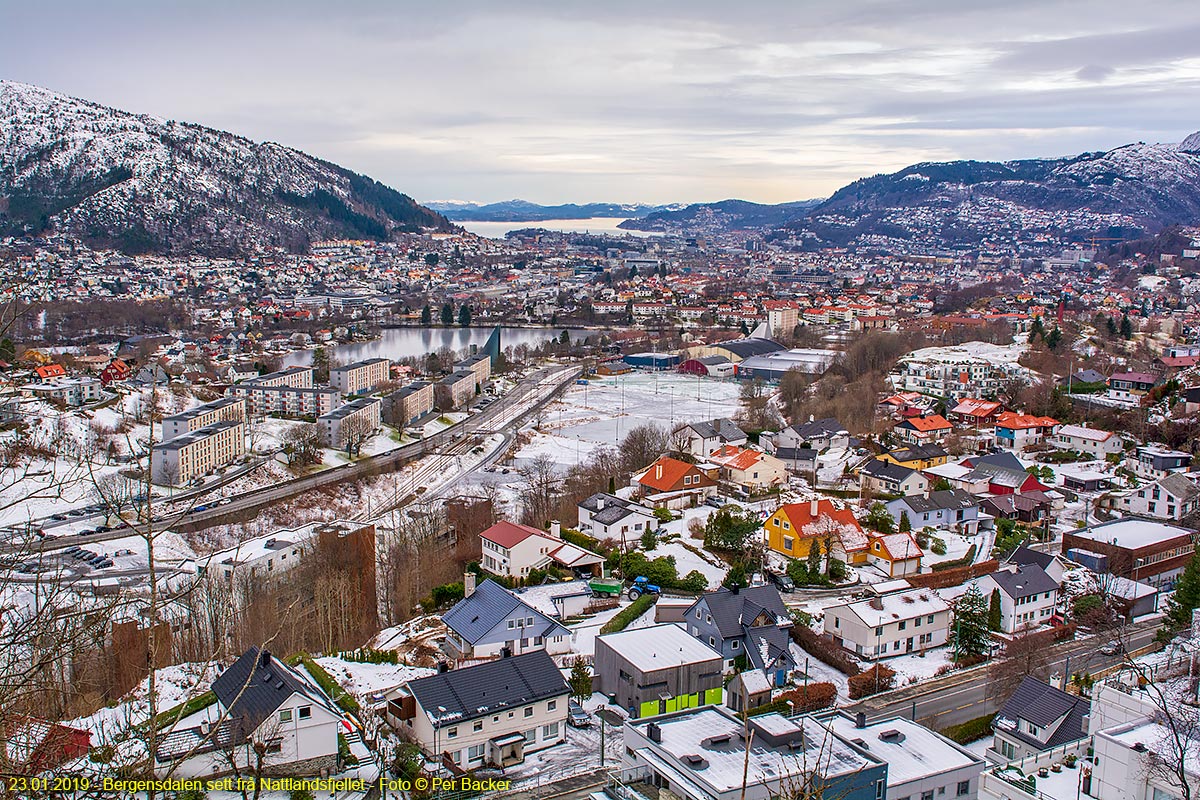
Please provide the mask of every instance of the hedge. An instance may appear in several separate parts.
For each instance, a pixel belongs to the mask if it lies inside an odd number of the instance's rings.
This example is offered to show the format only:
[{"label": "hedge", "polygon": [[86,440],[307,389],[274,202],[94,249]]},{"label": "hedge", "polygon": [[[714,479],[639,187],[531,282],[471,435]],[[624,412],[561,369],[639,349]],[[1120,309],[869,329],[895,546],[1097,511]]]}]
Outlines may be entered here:
[{"label": "hedge", "polygon": [[308,673],[326,694],[335,701],[342,710],[357,716],[361,713],[361,708],[355,698],[340,687],[325,670],[306,653],[299,653],[288,660],[294,667],[297,663],[303,665]]},{"label": "hedge", "polygon": [[561,531],[561,537],[564,541],[594,552],[600,552],[600,544],[599,540],[573,529],[569,529]]},{"label": "hedge", "polygon": [[636,619],[643,615],[656,603],[657,595],[643,594],[602,626],[600,633],[604,634],[617,632],[623,630]]},{"label": "hedge", "polygon": [[[972,564],[977,551],[977,545],[972,544],[964,556],[958,559],[940,562],[931,566],[931,570],[936,572],[968,566]],[[945,553],[945,546],[943,542],[942,552]]]},{"label": "hedge", "polygon": [[993,558],[980,563],[938,570],[938,565],[934,565],[934,571],[906,576],[905,579],[914,587],[935,589],[958,585],[968,580],[995,572],[999,566],[999,562]]},{"label": "hedge", "polygon": [[850,676],[856,675],[861,672],[861,668],[855,659],[846,651],[830,639],[817,634],[811,628],[801,625],[792,625],[789,629],[790,637],[804,650],[818,660]]},{"label": "hedge", "polygon": [[[809,683],[809,685],[779,695],[771,702],[748,711],[747,716],[755,716],[770,713],[810,713],[831,707],[836,699],[837,689],[832,682]],[[790,699],[792,706],[787,705]]]},{"label": "hedge", "polygon": [[959,744],[967,744],[993,735],[992,722],[995,714],[984,715],[957,725],[950,726],[939,731],[943,735]]},{"label": "hedge", "polygon": [[896,673],[890,668],[882,664],[877,664],[868,670],[849,678],[849,698],[854,699],[860,699],[892,689]]}]

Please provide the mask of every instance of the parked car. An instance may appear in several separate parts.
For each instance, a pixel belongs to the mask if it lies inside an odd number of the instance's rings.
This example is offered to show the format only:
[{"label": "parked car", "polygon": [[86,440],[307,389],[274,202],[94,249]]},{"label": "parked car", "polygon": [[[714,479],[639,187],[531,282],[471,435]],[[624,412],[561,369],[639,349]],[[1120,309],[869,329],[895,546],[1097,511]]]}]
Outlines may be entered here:
[{"label": "parked car", "polygon": [[106,568],[114,566],[114,562],[110,558],[106,558],[97,565],[98,568]]},{"label": "parked car", "polygon": [[787,593],[792,593],[795,589],[795,585],[792,579],[786,574],[767,571],[766,575],[767,579],[778,588],[780,592]]},{"label": "parked car", "polygon": [[705,500],[705,504],[711,507],[717,508],[721,508],[728,503],[724,498],[714,495],[709,497]]},{"label": "parked car", "polygon": [[591,724],[591,715],[575,701],[572,699],[569,703],[569,709],[567,723],[573,727],[580,728],[589,727]]}]

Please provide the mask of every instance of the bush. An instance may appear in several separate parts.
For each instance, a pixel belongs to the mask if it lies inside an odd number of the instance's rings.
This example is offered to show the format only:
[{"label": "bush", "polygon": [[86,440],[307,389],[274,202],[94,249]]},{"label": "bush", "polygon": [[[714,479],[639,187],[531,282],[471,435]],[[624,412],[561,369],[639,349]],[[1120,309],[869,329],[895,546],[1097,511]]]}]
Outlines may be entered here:
[{"label": "bush", "polygon": [[1075,618],[1079,618],[1104,606],[1104,600],[1098,595],[1087,595],[1075,598],[1073,602],[1073,614]]},{"label": "bush", "polygon": [[648,552],[654,550],[657,545],[657,538],[654,532],[650,530],[646,530],[642,535],[640,540],[642,549]]},{"label": "bush", "polygon": [[991,714],[972,719],[963,723],[945,728],[940,731],[943,735],[959,744],[968,744],[983,738],[992,736],[993,732],[991,725],[995,715]]},{"label": "bush", "polygon": [[577,546],[597,553],[601,552],[599,540],[573,529],[570,529],[561,531],[561,536],[563,540]]},{"label": "bush", "polygon": [[697,570],[692,570],[677,584],[676,588],[684,591],[697,593],[705,591],[708,587],[708,580],[704,574]]},{"label": "bush", "polygon": [[381,650],[363,647],[353,651],[339,653],[339,658],[346,661],[360,663],[383,664],[398,664],[398,653],[393,650]]},{"label": "bush", "polygon": [[847,651],[835,644],[832,640],[819,635],[807,626],[793,625],[789,630],[789,635],[806,652],[818,660],[848,675],[857,675],[861,670],[860,666]]},{"label": "bush", "polygon": [[361,711],[360,707],[356,699],[340,687],[325,670],[306,653],[300,653],[288,659],[288,663],[293,665],[302,664],[307,672],[327,695],[343,710],[357,717]]},{"label": "bush", "polygon": [[672,512],[668,509],[663,507],[657,507],[653,509],[652,513],[656,520],[662,523],[670,522],[673,518]]},{"label": "bush", "polygon": [[939,538],[933,537],[931,543],[930,548],[935,555],[945,555],[947,552],[947,546],[944,540]]},{"label": "bush", "polygon": [[440,608],[451,604],[463,599],[465,592],[463,582],[455,582],[434,587],[431,593],[432,604],[436,608]]},{"label": "bush", "polygon": [[827,570],[829,579],[835,582],[840,582],[845,581],[848,577],[848,571],[845,563],[838,559],[831,557],[828,562]]},{"label": "bush", "polygon": [[788,563],[787,568],[787,574],[796,585],[807,585],[809,577],[806,562],[792,558]]},{"label": "bush", "polygon": [[658,596],[647,594],[641,596],[602,626],[600,633],[604,634],[617,632],[623,630],[630,624],[649,610],[656,602]]},{"label": "bush", "polygon": [[937,572],[970,566],[973,562],[977,551],[977,545],[972,544],[965,555],[961,558],[937,563],[931,566],[931,570]]},{"label": "bush", "polygon": [[802,625],[810,628],[814,620],[812,614],[802,609],[795,608],[790,610],[790,615],[794,623],[798,625]]},{"label": "bush", "polygon": [[[771,702],[748,711],[746,716],[756,716],[769,713],[809,713],[831,707],[836,699],[836,685],[826,682],[808,684],[808,686],[781,694]],[[787,700],[792,700],[793,705],[789,708]]]},{"label": "bush", "polygon": [[851,699],[861,699],[893,688],[896,672],[883,664],[876,664],[868,670],[860,673],[849,678],[849,695]]}]

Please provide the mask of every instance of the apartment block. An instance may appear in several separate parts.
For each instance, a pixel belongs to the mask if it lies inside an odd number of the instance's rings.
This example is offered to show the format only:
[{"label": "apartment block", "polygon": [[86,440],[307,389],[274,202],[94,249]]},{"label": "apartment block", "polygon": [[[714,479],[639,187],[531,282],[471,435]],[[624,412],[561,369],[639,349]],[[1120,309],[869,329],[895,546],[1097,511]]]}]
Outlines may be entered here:
[{"label": "apartment block", "polygon": [[296,366],[256,377],[246,382],[260,386],[286,386],[296,388],[310,388],[314,386],[313,371],[311,367]]},{"label": "apartment block", "polygon": [[422,416],[432,411],[435,406],[435,393],[433,384],[425,381],[416,381],[384,397],[383,419],[389,424],[398,427],[403,427],[413,423]]},{"label": "apartment block", "polygon": [[245,454],[245,424],[241,419],[234,420],[226,419],[180,435],[154,445],[152,479],[158,485],[183,485],[198,477],[230,464]]},{"label": "apartment block", "polygon": [[226,392],[227,397],[236,397],[245,401],[249,413],[256,416],[275,415],[289,417],[318,417],[331,412],[342,404],[342,395],[338,390],[324,387],[298,387],[285,384],[263,385],[254,380],[230,386]]},{"label": "apartment block", "polygon": [[477,384],[475,373],[469,370],[458,370],[441,379],[435,386],[435,397],[437,406],[441,411],[454,410],[462,407],[475,397]]},{"label": "apartment block", "polygon": [[456,371],[463,370],[469,370],[475,375],[477,386],[482,387],[489,379],[491,375],[491,357],[485,353],[481,353],[463,360],[454,366]]},{"label": "apartment block", "polygon": [[164,442],[201,429],[219,422],[229,421],[244,422],[246,418],[246,405],[242,398],[235,397],[227,397],[200,405],[183,412],[163,418],[161,422],[162,438]]},{"label": "apartment block", "polygon": [[381,424],[381,412],[382,402],[377,398],[361,398],[345,403],[330,413],[317,417],[317,423],[321,429],[323,443],[327,446],[341,448],[345,443],[345,432],[350,419],[364,419],[372,431],[378,430]]},{"label": "apartment block", "polygon": [[390,378],[390,360],[385,358],[373,358],[334,368],[330,370],[330,384],[342,393],[348,395],[358,394],[370,391]]}]

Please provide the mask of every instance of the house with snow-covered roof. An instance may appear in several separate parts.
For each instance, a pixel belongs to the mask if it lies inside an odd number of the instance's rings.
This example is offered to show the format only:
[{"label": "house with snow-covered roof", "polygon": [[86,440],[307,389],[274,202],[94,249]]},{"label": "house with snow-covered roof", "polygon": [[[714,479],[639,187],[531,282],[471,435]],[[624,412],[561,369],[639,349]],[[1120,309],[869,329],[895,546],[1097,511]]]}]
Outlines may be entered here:
[{"label": "house with snow-covered roof", "polygon": [[742,588],[723,588],[703,595],[685,611],[683,624],[691,635],[718,651],[730,662],[744,655],[751,667],[763,671],[773,686],[781,686],[786,682],[787,672],[795,668],[795,660],[791,654],[789,629],[792,624],[792,619],[777,589],[772,584]]},{"label": "house with snow-covered roof", "polygon": [[977,534],[980,522],[980,504],[978,499],[970,493],[957,489],[950,489],[902,497],[888,502],[884,506],[898,525],[906,514],[913,529],[918,530],[928,527],[952,530],[969,535]]},{"label": "house with snow-covered roof", "polygon": [[[932,589],[910,587],[878,594],[869,598],[826,607],[825,612],[825,632],[834,642],[861,657],[874,660],[918,652],[942,646],[948,642],[950,625],[950,605]],[[897,580],[896,584],[908,585]]]},{"label": "house with snow-covered roof", "polygon": [[578,525],[580,531],[588,533],[598,539],[639,539],[646,530],[654,530],[657,526],[657,522],[650,508],[609,493],[597,493],[578,503]]},{"label": "house with snow-covered roof", "polygon": [[603,563],[604,557],[561,539],[555,522],[550,533],[533,527],[501,520],[480,533],[482,548],[481,564],[484,569],[496,575],[524,579],[535,569],[541,569],[552,563],[578,572],[591,571]]},{"label": "house with snow-covered roof", "polygon": [[783,504],[764,522],[768,547],[790,558],[807,558],[813,542],[820,542],[822,556],[828,558],[830,554],[850,564],[861,564],[867,561],[868,538],[850,509],[837,506],[831,500],[814,498],[807,502]]}]

